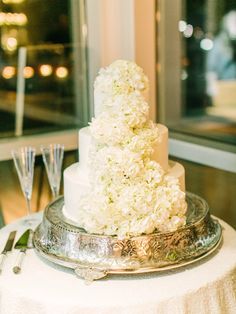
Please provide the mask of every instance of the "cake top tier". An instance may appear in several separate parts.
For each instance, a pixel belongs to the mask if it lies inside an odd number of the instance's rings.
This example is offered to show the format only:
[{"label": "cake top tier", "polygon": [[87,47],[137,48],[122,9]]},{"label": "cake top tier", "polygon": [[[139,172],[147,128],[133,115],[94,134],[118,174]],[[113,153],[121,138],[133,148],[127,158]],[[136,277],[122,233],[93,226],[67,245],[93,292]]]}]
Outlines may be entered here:
[{"label": "cake top tier", "polygon": [[117,60],[105,68],[101,68],[97,77],[95,81],[94,86],[95,90],[108,94],[111,96],[123,94],[127,94],[132,93],[136,91],[143,91],[148,89],[148,78],[144,73],[143,69],[133,62],[125,60]]},{"label": "cake top tier", "polygon": [[143,69],[133,62],[125,60],[117,60],[108,66],[104,68],[100,69],[99,73],[95,81],[94,86],[94,94],[95,116],[97,116],[103,111],[105,106],[113,103],[115,98],[122,95],[123,97],[127,95],[135,94],[139,94],[146,93],[149,85],[147,76],[144,73]]}]

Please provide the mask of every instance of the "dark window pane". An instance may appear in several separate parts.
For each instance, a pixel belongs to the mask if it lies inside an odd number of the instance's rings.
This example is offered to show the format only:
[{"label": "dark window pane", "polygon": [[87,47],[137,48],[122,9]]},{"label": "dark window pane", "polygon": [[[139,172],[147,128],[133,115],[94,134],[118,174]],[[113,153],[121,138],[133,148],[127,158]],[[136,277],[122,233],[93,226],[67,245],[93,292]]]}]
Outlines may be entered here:
[{"label": "dark window pane", "polygon": [[[177,28],[178,26],[181,44],[181,60],[175,65],[180,68],[181,94],[180,108],[181,116],[174,119],[167,114],[166,120],[170,130],[212,140],[218,143],[225,143],[231,145],[236,145],[236,2],[223,0],[211,1],[204,0],[194,1],[189,0],[181,2],[182,15],[179,16],[179,25],[172,25]],[[167,36],[167,40],[171,42],[171,36]],[[168,18],[168,23],[174,23]],[[170,69],[177,73],[175,68]],[[164,104],[168,107],[171,104]],[[171,74],[167,77],[171,79]]]},{"label": "dark window pane", "polygon": [[[85,61],[82,52],[83,48],[78,40],[74,42],[73,37],[70,1],[52,0],[46,2],[42,0],[14,1],[6,0],[1,2],[0,7],[0,94],[1,98],[0,107],[0,137],[4,137],[18,135],[52,131],[81,126],[87,123],[86,111],[87,106],[86,99],[87,89],[83,80],[87,75],[77,66]],[[78,30],[80,34],[80,21],[76,21]],[[19,66],[23,67],[21,74]],[[24,51],[21,47],[27,47]]]}]

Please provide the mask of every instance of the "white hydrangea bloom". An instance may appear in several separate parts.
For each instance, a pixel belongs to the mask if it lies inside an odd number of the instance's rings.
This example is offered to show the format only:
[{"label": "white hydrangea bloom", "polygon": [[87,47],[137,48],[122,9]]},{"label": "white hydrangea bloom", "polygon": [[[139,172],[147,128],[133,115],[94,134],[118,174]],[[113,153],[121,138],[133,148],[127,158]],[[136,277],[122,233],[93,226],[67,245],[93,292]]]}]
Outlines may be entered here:
[{"label": "white hydrangea bloom", "polygon": [[117,96],[122,95],[136,94],[137,95],[146,95],[148,90],[148,80],[142,69],[133,62],[124,60],[117,60],[109,66],[100,70],[94,84],[95,112],[96,116],[105,110],[106,105],[113,102]]},{"label": "white hydrangea bloom", "polygon": [[129,138],[127,137],[126,143],[127,147],[129,150],[141,153],[144,157],[150,156],[153,152],[153,144],[160,140],[160,136],[158,127],[153,122],[149,121],[141,128],[137,128],[133,130],[135,135],[133,137]]},{"label": "white hydrangea bloom", "polygon": [[116,115],[111,112],[103,112],[102,114],[97,117],[99,118],[93,118],[91,123],[90,126],[90,130],[91,134],[97,142],[101,144],[112,145],[121,144],[124,140],[126,138],[132,138],[133,134],[133,130],[129,128],[129,126],[121,120],[117,119]]},{"label": "white hydrangea bloom", "polygon": [[137,64],[133,62],[125,60],[117,60],[107,67],[100,70],[94,84],[94,88],[109,96],[125,94],[131,93],[135,91],[143,91],[148,88],[148,80],[141,67],[137,66]]},{"label": "white hydrangea bloom", "polygon": [[93,171],[93,176],[97,177],[96,174],[104,179],[106,177],[119,177],[123,178],[134,177],[140,174],[144,167],[143,159],[139,154],[114,146],[106,146],[98,150],[91,161],[91,167]]},{"label": "white hydrangea bloom", "polygon": [[141,95],[138,95],[134,93],[132,93],[128,95],[120,95],[116,97],[115,98],[112,102],[108,101],[105,105],[104,107],[106,111],[112,110],[113,113],[116,113],[117,119],[126,123],[129,127],[133,128],[138,127],[142,127],[146,122],[148,118],[149,109],[149,105],[148,104]]}]

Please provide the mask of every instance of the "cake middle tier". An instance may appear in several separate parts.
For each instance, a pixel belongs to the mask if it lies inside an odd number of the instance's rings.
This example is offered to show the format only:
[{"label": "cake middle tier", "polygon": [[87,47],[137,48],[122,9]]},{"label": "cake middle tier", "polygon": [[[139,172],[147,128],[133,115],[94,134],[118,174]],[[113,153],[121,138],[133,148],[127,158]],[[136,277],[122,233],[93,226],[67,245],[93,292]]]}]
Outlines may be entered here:
[{"label": "cake middle tier", "polygon": [[[161,124],[157,124],[159,130],[160,136],[160,140],[156,142],[153,146],[153,153],[151,157],[151,159],[159,163],[164,170],[167,171],[169,166],[168,165],[168,128],[165,126]],[[91,136],[89,127],[85,127],[79,130],[79,140],[78,144],[79,150],[79,156],[80,168],[86,170],[89,156],[90,149],[90,145],[92,145],[92,136]]]},{"label": "cake middle tier", "polygon": [[[79,223],[78,210],[79,199],[89,191],[89,185],[88,170],[84,170],[79,163],[75,163],[65,169],[64,174],[64,197],[65,205],[63,211],[65,217],[77,224]],[[174,177],[179,180],[180,188],[185,193],[185,172],[184,168],[181,164],[176,162],[170,161],[168,170],[167,174]]]}]

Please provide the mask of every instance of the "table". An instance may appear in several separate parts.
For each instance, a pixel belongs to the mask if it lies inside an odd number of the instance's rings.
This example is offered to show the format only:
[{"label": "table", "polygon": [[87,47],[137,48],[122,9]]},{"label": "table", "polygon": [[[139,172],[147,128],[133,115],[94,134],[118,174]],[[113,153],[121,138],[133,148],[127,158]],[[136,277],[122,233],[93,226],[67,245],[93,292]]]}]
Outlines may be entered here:
[{"label": "table", "polygon": [[[5,262],[5,266],[0,277],[0,314],[7,314],[119,314],[223,314],[236,314],[236,231],[224,222],[220,220],[223,227],[223,244],[214,255],[188,267],[170,272],[139,275],[118,276],[114,275],[88,285],[82,280],[76,277],[71,269],[67,269],[45,260],[33,249],[28,251],[23,264],[22,272],[17,275],[12,272],[12,267],[16,258],[17,250],[10,253]],[[24,230],[21,219],[0,230],[0,249],[1,251],[10,231],[18,229],[18,238]],[[36,218],[40,221],[42,214],[36,214]]]}]

